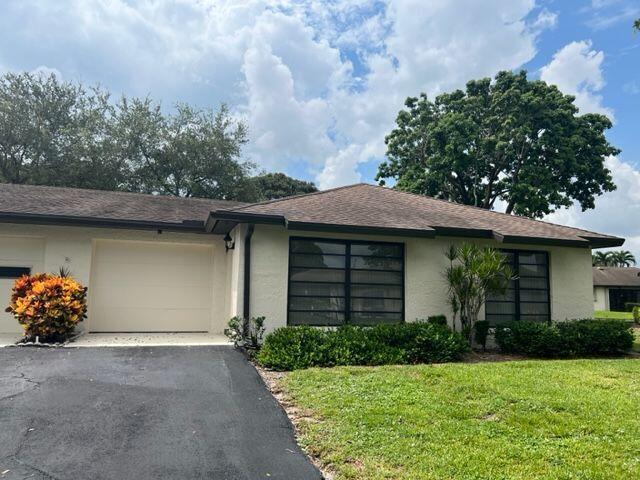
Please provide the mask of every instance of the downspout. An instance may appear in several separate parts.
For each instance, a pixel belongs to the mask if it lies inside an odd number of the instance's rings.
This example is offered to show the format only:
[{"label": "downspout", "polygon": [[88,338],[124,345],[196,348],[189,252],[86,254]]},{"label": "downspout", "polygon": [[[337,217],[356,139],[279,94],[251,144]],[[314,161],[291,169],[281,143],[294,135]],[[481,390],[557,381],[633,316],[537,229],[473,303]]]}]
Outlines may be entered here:
[{"label": "downspout", "polygon": [[255,226],[254,224],[248,224],[248,228],[244,238],[244,273],[243,296],[243,317],[248,320],[250,316],[250,294],[251,290],[250,286],[251,280],[251,240]]}]

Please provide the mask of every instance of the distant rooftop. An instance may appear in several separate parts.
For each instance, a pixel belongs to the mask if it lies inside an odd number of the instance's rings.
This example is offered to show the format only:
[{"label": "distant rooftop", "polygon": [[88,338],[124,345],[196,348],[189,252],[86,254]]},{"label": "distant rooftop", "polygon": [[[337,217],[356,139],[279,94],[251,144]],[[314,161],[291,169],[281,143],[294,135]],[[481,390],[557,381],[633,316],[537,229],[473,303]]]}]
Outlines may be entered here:
[{"label": "distant rooftop", "polygon": [[608,267],[598,266],[593,268],[593,280],[594,286],[621,287],[640,287],[640,268],[634,267]]}]

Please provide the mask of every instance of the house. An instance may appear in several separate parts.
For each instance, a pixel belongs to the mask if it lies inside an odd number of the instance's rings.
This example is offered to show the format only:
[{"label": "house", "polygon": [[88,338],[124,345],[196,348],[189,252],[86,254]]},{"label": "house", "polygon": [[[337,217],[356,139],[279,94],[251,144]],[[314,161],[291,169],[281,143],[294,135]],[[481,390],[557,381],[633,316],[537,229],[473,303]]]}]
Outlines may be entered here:
[{"label": "house", "polygon": [[[469,241],[500,248],[520,274],[504,297],[487,299],[485,317],[494,322],[512,319],[566,319],[592,316],[591,248],[619,246],[624,240],[616,237],[471,207],[365,184],[254,204],[63,188],[1,184],[0,193],[0,297],[8,298],[13,279],[26,272],[56,271],[63,266],[88,287],[88,318],[83,327],[92,332],[200,331],[221,333],[232,315],[265,315],[269,329],[289,324],[329,325],[408,321],[443,313],[450,317],[443,273],[448,264],[444,252],[451,243]],[[0,322],[0,331],[18,331],[16,321],[3,312]]]},{"label": "house", "polygon": [[628,303],[636,303],[640,304],[640,268],[632,267],[617,267],[595,266],[593,269],[593,284],[594,310],[615,311],[630,311]]}]

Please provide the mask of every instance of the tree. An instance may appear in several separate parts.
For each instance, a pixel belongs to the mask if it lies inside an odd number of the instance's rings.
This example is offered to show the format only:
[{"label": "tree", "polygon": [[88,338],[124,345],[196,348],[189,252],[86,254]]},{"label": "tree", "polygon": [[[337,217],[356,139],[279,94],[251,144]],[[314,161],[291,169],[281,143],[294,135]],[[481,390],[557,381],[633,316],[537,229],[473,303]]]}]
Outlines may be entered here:
[{"label": "tree", "polygon": [[120,178],[119,166],[110,147],[109,132],[112,110],[107,93],[98,88],[88,90],[79,85],[61,82],[53,75],[47,77],[25,73],[19,74],[8,73],[0,77],[0,181],[14,183],[26,183],[110,189],[117,188]]},{"label": "tree", "polygon": [[245,125],[232,119],[226,106],[222,105],[217,112],[199,110],[184,104],[177,104],[175,114],[166,115],[161,112],[160,107],[149,99],[124,99],[117,105],[114,132],[114,139],[128,172],[123,186],[124,190],[188,197],[199,197],[240,200],[254,200],[256,196],[255,189],[249,181],[249,174],[252,167],[250,163],[241,161],[241,150],[248,140]]},{"label": "tree", "polygon": [[381,163],[376,178],[382,186],[389,177],[396,180],[395,188],[492,210],[498,201],[506,203],[505,212],[537,218],[577,202],[584,210],[594,208],[595,196],[615,189],[610,172],[604,165],[605,157],[619,153],[618,149],[609,144],[603,133],[613,125],[607,117],[599,114],[579,115],[572,96],[562,94],[557,88],[540,81],[530,81],[523,70],[519,73],[499,72],[493,82],[488,78],[467,82],[466,90],[438,95],[433,102],[424,94],[406,99],[406,109],[399,112],[394,130],[386,137],[387,159]]},{"label": "tree", "polygon": [[474,244],[465,243],[458,246],[451,246],[446,253],[451,265],[446,269],[445,275],[448,287],[448,300],[454,314],[453,323],[455,328],[456,318],[459,314],[462,332],[470,338],[473,327],[478,318],[479,312],[487,297],[491,295],[500,295],[505,293],[511,280],[515,278],[511,268],[502,253],[492,247],[484,247]]},{"label": "tree", "polygon": [[629,267],[636,264],[635,256],[629,251],[625,250],[620,250],[618,251],[609,251],[605,252],[599,251],[592,255],[592,262],[593,266],[627,267]]},{"label": "tree", "polygon": [[293,178],[281,173],[264,173],[251,179],[255,186],[257,193],[261,200],[268,200],[277,199],[290,196],[303,194],[317,192],[318,190],[314,183]]},{"label": "tree", "polygon": [[640,30],[640,19],[636,19],[634,22],[633,27],[636,32],[639,32]]}]

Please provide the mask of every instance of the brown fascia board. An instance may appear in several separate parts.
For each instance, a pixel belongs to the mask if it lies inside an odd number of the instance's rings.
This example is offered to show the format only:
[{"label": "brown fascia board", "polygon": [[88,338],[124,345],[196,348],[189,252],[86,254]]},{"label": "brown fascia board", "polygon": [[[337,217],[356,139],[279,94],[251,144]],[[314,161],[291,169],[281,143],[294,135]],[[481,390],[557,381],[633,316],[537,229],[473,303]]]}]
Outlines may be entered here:
[{"label": "brown fascia board", "polygon": [[74,216],[34,214],[5,212],[0,212],[0,222],[7,223],[46,225],[75,226],[79,226],[103,228],[112,228],[142,230],[156,230],[179,231],[197,233],[205,233],[203,221],[189,220],[178,223],[137,220],[115,219]]},{"label": "brown fascia board", "polygon": [[600,248],[617,247],[621,246],[625,243],[625,239],[620,237],[609,237],[605,238],[601,237],[596,237],[580,236],[587,240],[590,244],[591,248]]},{"label": "brown fascia board", "polygon": [[205,231],[209,233],[227,233],[239,223],[271,224],[284,225],[285,221],[284,216],[280,215],[274,215],[256,214],[244,212],[236,212],[224,210],[220,210],[211,212],[205,224]]},{"label": "brown fascia board", "polygon": [[585,239],[563,239],[544,237],[505,235],[501,234],[498,232],[494,232],[493,236],[499,243],[527,244],[553,246],[584,247],[589,247],[590,243]]},{"label": "brown fascia board", "polygon": [[436,234],[435,230],[431,228],[427,229],[417,229],[395,228],[368,226],[318,223],[312,222],[286,221],[286,228],[290,230],[303,231],[318,231],[342,233],[357,233],[373,235],[406,236],[411,237],[434,238]]}]

